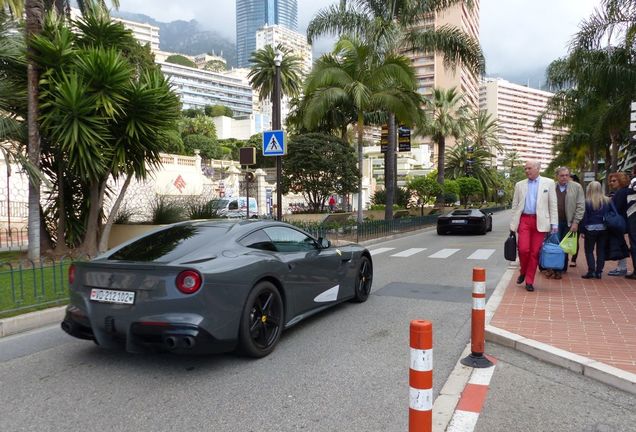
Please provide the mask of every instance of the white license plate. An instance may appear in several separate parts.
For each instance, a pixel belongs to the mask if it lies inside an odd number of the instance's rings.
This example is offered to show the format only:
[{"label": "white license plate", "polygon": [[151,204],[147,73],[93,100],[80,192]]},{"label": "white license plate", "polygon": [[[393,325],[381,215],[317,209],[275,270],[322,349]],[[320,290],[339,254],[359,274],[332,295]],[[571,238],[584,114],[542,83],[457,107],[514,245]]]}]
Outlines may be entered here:
[{"label": "white license plate", "polygon": [[135,296],[135,292],[114,290],[98,289],[91,289],[90,300],[98,302],[108,303],[123,304],[134,304]]},{"label": "white license plate", "polygon": [[467,222],[467,220],[451,220],[451,223],[456,224],[466,224]]}]

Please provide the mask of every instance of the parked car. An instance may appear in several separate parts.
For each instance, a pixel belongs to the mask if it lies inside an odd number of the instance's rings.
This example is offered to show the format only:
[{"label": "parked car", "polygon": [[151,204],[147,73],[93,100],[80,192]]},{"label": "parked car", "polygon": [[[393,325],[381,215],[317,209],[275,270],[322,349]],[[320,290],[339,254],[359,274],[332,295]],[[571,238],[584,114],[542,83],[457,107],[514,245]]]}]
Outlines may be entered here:
[{"label": "parked car", "polygon": [[275,221],[234,221],[214,220],[183,222],[167,226],[127,242],[88,262],[77,262],[69,267],[70,299],[62,326],[67,333],[78,338],[93,340],[102,347],[122,347],[131,352],[161,350],[179,353],[205,353],[231,351],[237,348],[248,356],[261,357],[270,353],[276,345],[283,330],[316,313],[344,301],[365,302],[370,294],[373,275],[373,266],[370,251],[354,243],[336,247],[326,239],[313,237],[292,225]]},{"label": "parked car", "polygon": [[492,212],[485,213],[478,209],[457,209],[449,213],[438,217],[437,224],[437,231],[438,235],[442,235],[450,233],[457,233],[470,232],[484,235],[487,231],[492,231]]}]

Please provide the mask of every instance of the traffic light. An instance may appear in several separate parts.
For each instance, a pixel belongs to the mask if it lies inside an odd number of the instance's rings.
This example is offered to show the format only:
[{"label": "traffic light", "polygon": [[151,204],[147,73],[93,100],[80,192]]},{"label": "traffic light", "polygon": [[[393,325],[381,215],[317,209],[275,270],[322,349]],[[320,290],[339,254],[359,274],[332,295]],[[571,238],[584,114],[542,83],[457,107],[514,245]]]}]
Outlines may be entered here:
[{"label": "traffic light", "polygon": [[244,177],[245,181],[250,182],[254,181],[255,177],[255,176],[253,172],[246,172]]}]

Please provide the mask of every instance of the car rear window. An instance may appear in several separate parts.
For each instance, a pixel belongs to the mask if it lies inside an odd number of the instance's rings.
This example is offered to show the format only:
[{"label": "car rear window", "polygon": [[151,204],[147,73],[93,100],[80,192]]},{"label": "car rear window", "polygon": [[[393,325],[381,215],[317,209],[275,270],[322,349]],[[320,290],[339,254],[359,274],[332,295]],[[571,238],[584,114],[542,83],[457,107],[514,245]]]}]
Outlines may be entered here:
[{"label": "car rear window", "polygon": [[451,214],[454,216],[466,216],[471,215],[472,211],[473,210],[456,210]]},{"label": "car rear window", "polygon": [[213,247],[215,241],[221,238],[229,227],[225,226],[178,225],[149,234],[123,247],[109,256],[108,260],[147,262],[171,262],[200,249]]}]

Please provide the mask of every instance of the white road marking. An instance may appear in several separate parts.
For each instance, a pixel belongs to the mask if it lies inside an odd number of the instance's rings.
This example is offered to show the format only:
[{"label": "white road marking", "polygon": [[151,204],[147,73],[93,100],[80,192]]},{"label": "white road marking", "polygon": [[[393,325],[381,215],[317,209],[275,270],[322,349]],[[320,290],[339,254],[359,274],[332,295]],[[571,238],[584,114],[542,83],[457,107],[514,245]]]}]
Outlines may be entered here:
[{"label": "white road marking", "polygon": [[456,410],[453,416],[450,424],[446,430],[448,432],[469,432],[474,430],[479,416],[479,413],[458,410]]},{"label": "white road marking", "polygon": [[408,257],[423,251],[427,249],[425,248],[411,248],[401,252],[391,255],[391,257]]},{"label": "white road marking", "polygon": [[485,385],[488,386],[490,382],[494,372],[495,366],[493,366],[486,368],[477,368],[473,369],[469,382],[471,384]]},{"label": "white road marking", "polygon": [[489,258],[495,251],[495,249],[477,249],[474,253],[470,255],[467,259],[476,260],[485,260]]},{"label": "white road marking", "polygon": [[429,258],[437,258],[444,259],[449,257],[459,251],[461,249],[443,249],[429,256]]},{"label": "white road marking", "polygon": [[384,247],[386,248],[381,248],[375,249],[370,251],[371,255],[376,255],[393,250],[396,248]]}]

